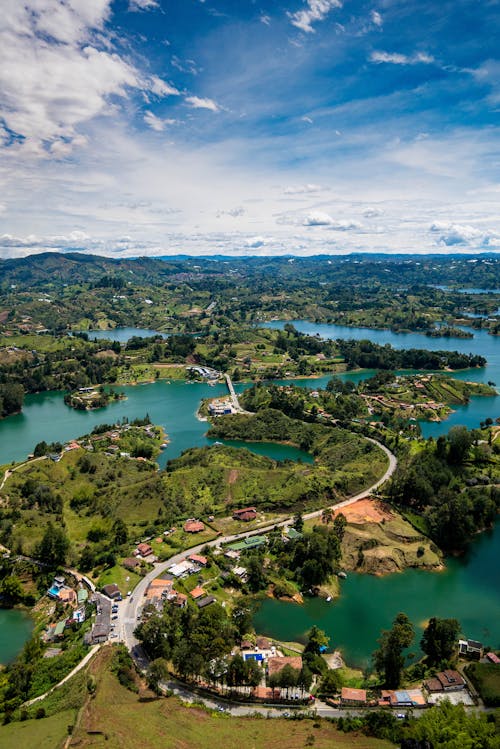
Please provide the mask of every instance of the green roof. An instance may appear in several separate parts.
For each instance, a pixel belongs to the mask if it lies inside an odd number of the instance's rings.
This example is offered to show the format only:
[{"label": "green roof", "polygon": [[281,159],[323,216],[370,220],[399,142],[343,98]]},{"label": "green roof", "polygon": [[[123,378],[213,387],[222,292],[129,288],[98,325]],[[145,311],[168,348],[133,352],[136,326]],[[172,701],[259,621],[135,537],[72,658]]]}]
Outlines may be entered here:
[{"label": "green roof", "polygon": [[267,540],[265,536],[250,536],[252,537],[247,537],[243,540],[229,546],[230,550],[241,551],[246,549],[255,548],[264,544],[265,544]]},{"label": "green roof", "polygon": [[289,527],[287,531],[287,535],[289,539],[294,540],[301,538],[303,534],[299,532],[293,527]]},{"label": "green roof", "polygon": [[58,636],[63,634],[65,628],[66,620],[63,620],[57,623],[54,632],[54,636]]}]

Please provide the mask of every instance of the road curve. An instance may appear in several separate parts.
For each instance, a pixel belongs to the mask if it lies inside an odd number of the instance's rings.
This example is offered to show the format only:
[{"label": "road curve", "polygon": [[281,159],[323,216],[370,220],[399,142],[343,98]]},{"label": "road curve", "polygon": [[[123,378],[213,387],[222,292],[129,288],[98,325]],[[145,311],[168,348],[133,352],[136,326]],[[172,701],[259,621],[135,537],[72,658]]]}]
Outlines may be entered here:
[{"label": "road curve", "polygon": [[[142,604],[147,588],[152,580],[162,574],[171,566],[181,561],[188,553],[198,553],[203,548],[223,545],[242,538],[263,533],[277,527],[285,527],[293,524],[293,516],[282,521],[271,523],[254,530],[228,536],[223,536],[185,550],[158,564],[144,577],[140,581],[134,590],[132,595],[120,603],[117,622],[115,628],[119,641],[123,642],[132,654],[140,668],[146,668],[148,661],[138,641],[133,634],[134,630],[137,625],[139,610]],[[376,490],[392,476],[397,466],[397,459],[389,449],[374,439],[365,437],[371,442],[380,448],[387,456],[389,460],[389,465],[383,476],[372,485],[358,494],[331,507],[336,509],[347,506],[368,496]],[[304,520],[322,516],[324,509],[320,509],[304,515]]]}]

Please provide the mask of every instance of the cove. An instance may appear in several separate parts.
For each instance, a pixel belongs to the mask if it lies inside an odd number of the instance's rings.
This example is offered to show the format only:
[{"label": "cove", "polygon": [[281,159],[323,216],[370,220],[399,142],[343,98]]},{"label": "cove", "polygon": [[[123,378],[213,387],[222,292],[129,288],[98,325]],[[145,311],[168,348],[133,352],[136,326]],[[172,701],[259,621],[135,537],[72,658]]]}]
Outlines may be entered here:
[{"label": "cove", "polygon": [[6,665],[12,662],[30,637],[33,629],[33,622],[25,612],[17,609],[4,609],[0,608],[0,664]]},{"label": "cove", "polygon": [[99,340],[110,340],[116,342],[125,343],[134,336],[144,337],[161,336],[165,338],[169,335],[155,330],[130,327],[118,327],[110,330],[96,330],[80,331],[88,334],[90,340],[96,339]]},{"label": "cove", "polygon": [[[500,388],[500,337],[490,335],[485,331],[474,331],[474,339],[446,338],[433,338],[417,333],[396,333],[392,331],[357,327],[352,327],[324,323],[318,324],[303,320],[291,320],[291,324],[300,332],[326,339],[342,339],[367,340],[380,345],[390,344],[394,349],[411,348],[452,351],[482,355],[487,359],[487,365],[482,368],[462,370],[446,373],[457,379],[479,382],[495,382]],[[489,417],[494,419],[500,415],[500,395],[492,397],[472,397],[467,405],[452,406],[454,412],[443,422],[419,422],[424,437],[437,437],[448,432],[450,427],[458,424],[477,429],[481,421]],[[318,380],[310,379],[305,381],[305,386],[316,387],[323,387],[331,377],[327,376]],[[358,381],[372,374],[368,371],[357,373],[347,373],[341,377],[353,379],[353,375],[357,375]],[[286,325],[283,320],[266,323],[266,327],[281,329]]]},{"label": "cove", "polygon": [[284,641],[305,641],[307,632],[314,623],[325,631],[330,638],[330,649],[340,649],[349,665],[365,668],[369,662],[381,630],[390,628],[395,615],[401,611],[407,614],[415,626],[416,636],[410,652],[419,653],[419,643],[423,628],[430,617],[435,616],[458,619],[465,634],[494,648],[500,648],[500,577],[498,573],[498,560],[500,553],[500,528],[498,523],[494,530],[481,534],[473,543],[464,557],[447,559],[445,571],[433,572],[412,569],[382,577],[350,573],[346,580],[342,581],[340,598],[330,603],[318,598],[305,598],[303,606],[269,598],[263,601],[254,617],[254,625],[258,633]]}]

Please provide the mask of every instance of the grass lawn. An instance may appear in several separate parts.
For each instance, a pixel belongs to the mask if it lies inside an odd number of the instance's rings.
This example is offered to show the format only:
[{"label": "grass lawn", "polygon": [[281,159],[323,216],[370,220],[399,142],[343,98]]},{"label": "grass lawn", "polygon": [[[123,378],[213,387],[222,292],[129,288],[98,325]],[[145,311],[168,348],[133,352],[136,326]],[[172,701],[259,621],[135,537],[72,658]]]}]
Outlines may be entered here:
[{"label": "grass lawn", "polygon": [[104,585],[108,584],[117,583],[121,593],[125,597],[128,591],[134,589],[142,577],[131,571],[126,569],[120,565],[117,565],[106,570],[101,574],[97,583],[98,588],[102,588]]},{"label": "grass lawn", "polygon": [[76,710],[67,710],[46,718],[12,723],[0,727],[0,746],[4,749],[60,749],[68,735],[67,727],[74,724],[76,714]]},{"label": "grass lawn", "polygon": [[[388,742],[369,738],[355,733],[344,734],[337,731],[334,725],[325,722],[274,720],[259,718],[239,718],[210,713],[198,707],[185,707],[175,698],[146,700],[122,687],[110,672],[101,666],[101,671],[97,677],[98,687],[95,697],[84,712],[79,727],[75,730],[72,745],[80,747],[109,746],[124,749],[155,749],[160,746],[164,749],[211,749],[215,746],[228,747],[240,746],[255,749],[301,749],[305,746],[313,746],[320,749],[389,749],[394,746]],[[102,731],[102,734],[89,734],[88,731]],[[103,652],[102,659],[110,656]]]},{"label": "grass lawn", "polygon": [[465,671],[468,676],[476,687],[484,702],[488,706],[496,707],[500,706],[500,669],[498,664],[488,663],[472,663],[466,667]]}]

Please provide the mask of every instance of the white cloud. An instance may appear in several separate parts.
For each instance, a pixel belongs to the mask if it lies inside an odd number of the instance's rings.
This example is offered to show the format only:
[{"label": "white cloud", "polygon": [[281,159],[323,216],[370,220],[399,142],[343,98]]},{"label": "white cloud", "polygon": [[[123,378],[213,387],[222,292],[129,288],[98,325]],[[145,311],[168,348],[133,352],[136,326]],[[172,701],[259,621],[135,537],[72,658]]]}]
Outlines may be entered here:
[{"label": "white cloud", "polygon": [[284,195],[312,194],[328,190],[329,188],[316,184],[307,183],[303,185],[289,186],[284,189]]},{"label": "white cloud", "polygon": [[265,14],[261,14],[260,19],[261,23],[262,23],[268,26],[270,25],[271,20],[270,16],[269,16]]},{"label": "white cloud", "polygon": [[104,25],[109,16],[112,0],[27,0],[21,4],[16,0],[3,0],[3,20],[0,35],[0,100],[2,104],[2,116],[8,129],[22,138],[14,147],[28,156],[45,156],[50,153],[59,157],[69,155],[73,148],[83,144],[78,128],[98,116],[107,116],[117,112],[119,99],[125,100],[133,89],[161,97],[180,93],[156,76],[147,78],[130,62],[113,50],[109,37],[103,35]]},{"label": "white cloud", "polygon": [[370,56],[370,61],[377,64],[386,63],[400,65],[431,64],[435,62],[434,58],[429,54],[422,52],[415,53],[412,55],[408,55],[397,53],[391,53],[383,51],[373,51]]},{"label": "white cloud", "polygon": [[375,10],[372,10],[370,15],[372,23],[377,27],[381,27],[383,23],[381,14]]},{"label": "white cloud", "polygon": [[306,215],[303,221],[303,226],[320,226],[331,225],[334,223],[334,219],[328,214],[320,211],[312,211]]},{"label": "white cloud", "polygon": [[363,211],[363,216],[367,218],[374,218],[383,215],[384,211],[382,209],[370,206]]},{"label": "white cloud", "polygon": [[220,111],[220,107],[215,101],[209,98],[203,98],[196,96],[188,96],[185,100],[188,105],[194,108],[201,109],[207,109],[211,111],[216,112]]},{"label": "white cloud", "polygon": [[250,249],[254,249],[262,247],[269,243],[271,240],[261,236],[258,236],[247,239],[245,243],[245,246]]},{"label": "white cloud", "polygon": [[292,25],[306,33],[310,33],[314,32],[312,25],[315,22],[323,20],[333,8],[341,8],[343,3],[339,0],[306,0],[307,9],[301,10],[291,13],[287,13]]},{"label": "white cloud", "polygon": [[129,0],[129,10],[133,12],[156,9],[155,8],[159,7],[159,4],[157,0]]},{"label": "white cloud", "polygon": [[144,113],[143,119],[145,123],[153,130],[157,132],[163,132],[168,126],[177,124],[177,120],[170,118],[160,118],[150,111],[149,110]]},{"label": "white cloud", "polygon": [[309,124],[313,124],[313,122],[314,122],[312,118],[308,116],[302,116],[301,119],[304,123],[305,122]]},{"label": "white cloud", "polygon": [[431,232],[439,234],[437,241],[438,243],[446,246],[465,245],[471,245],[475,248],[483,246],[487,246],[498,238],[493,233],[479,229],[470,225],[464,225],[438,221],[431,224],[430,229]]}]

